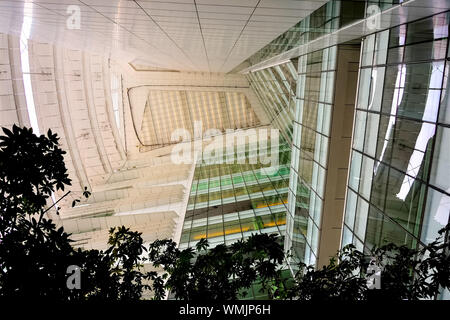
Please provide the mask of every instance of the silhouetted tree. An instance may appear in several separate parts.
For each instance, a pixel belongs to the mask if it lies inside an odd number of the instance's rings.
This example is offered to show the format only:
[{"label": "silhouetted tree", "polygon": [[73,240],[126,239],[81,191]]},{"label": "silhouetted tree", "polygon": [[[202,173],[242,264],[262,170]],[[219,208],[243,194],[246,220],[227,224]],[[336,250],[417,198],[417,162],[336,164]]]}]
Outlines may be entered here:
[{"label": "silhouetted tree", "polygon": [[[58,190],[64,190],[70,183],[63,157],[66,152],[59,148],[57,135],[48,130],[47,135],[36,136],[31,129],[21,128],[14,125],[12,131],[3,127],[4,136],[0,136],[0,296],[22,298],[50,298],[55,301],[98,300],[137,300],[141,298],[144,290],[153,290],[156,299],[162,299],[169,289],[179,298],[194,299],[225,299],[236,298],[238,293],[249,286],[258,278],[268,292],[274,294],[279,281],[278,265],[283,260],[283,250],[274,237],[265,235],[253,236],[246,241],[240,241],[229,247],[221,245],[207,251],[207,240],[200,241],[196,255],[192,249],[180,251],[172,240],[158,240],[151,245],[148,258],[141,234],[124,227],[112,228],[109,232],[108,248],[104,251],[73,249],[68,235],[62,227],[58,229],[48,215],[50,196]],[[78,266],[81,278],[79,289],[70,289],[67,285],[69,266]],[[143,272],[143,264],[147,262],[153,262],[156,267],[162,266],[169,276],[154,272]],[[87,198],[91,193],[85,188],[83,194]],[[163,253],[157,250],[166,247]],[[80,201],[76,199],[71,206]]]},{"label": "silhouetted tree", "polygon": [[[4,136],[0,136],[0,297],[33,298],[50,298],[55,301],[100,300],[139,300],[145,290],[152,290],[156,299],[163,299],[169,291],[176,299],[200,300],[235,299],[245,294],[252,284],[259,284],[268,297],[274,299],[318,300],[322,301],[333,300],[350,301],[376,298],[393,300],[406,299],[412,300],[433,298],[444,288],[450,288],[450,243],[448,239],[450,225],[440,231],[441,237],[428,245],[415,249],[389,244],[372,250],[369,255],[358,252],[352,244],[340,250],[327,266],[319,269],[300,263],[299,271],[293,279],[284,279],[281,267],[285,258],[282,246],[274,235],[260,234],[236,242],[228,246],[222,245],[209,249],[207,240],[203,239],[193,248],[180,250],[172,240],[157,240],[146,249],[141,234],[124,227],[110,229],[108,247],[105,251],[73,249],[68,235],[62,227],[58,229],[48,215],[51,194],[71,184],[63,158],[65,152],[58,147],[58,137],[49,130],[46,135],[35,136],[31,129],[14,126],[11,131],[3,127]],[[375,266],[381,270],[381,290],[369,290],[367,284],[368,266]],[[78,266],[81,278],[79,289],[70,289],[67,285],[68,278],[67,267]],[[143,263],[150,263],[161,271],[144,272]],[[86,187],[82,195],[89,197],[90,193]]]},{"label": "silhouetted tree", "polygon": [[[443,229],[439,231],[439,237],[431,243],[418,249],[412,249],[405,246],[399,246],[391,243],[380,247],[375,247],[366,255],[356,250],[353,245],[349,245],[338,251],[337,256],[330,259],[330,263],[319,269],[300,263],[299,270],[296,275],[294,284],[286,292],[286,298],[304,301],[310,300],[317,301],[347,301],[381,299],[386,300],[408,300],[433,299],[445,288],[450,289],[450,243],[448,239],[450,224]],[[367,279],[374,274],[370,271],[380,270],[380,289],[369,289]]]},{"label": "silhouetted tree", "polygon": [[[255,234],[244,240],[240,240],[228,246],[221,244],[208,250],[208,242],[205,238],[198,242],[195,249],[189,248],[182,250],[178,249],[175,242],[168,240],[159,240],[152,243],[149,249],[149,259],[157,267],[162,267],[165,273],[161,275],[159,283],[164,283],[163,288],[170,291],[176,299],[195,300],[221,300],[236,299],[241,295],[245,295],[252,284],[258,283],[269,298],[276,297],[285,285],[280,267],[284,259],[283,247],[279,244],[275,235]],[[158,292],[163,292],[162,286]],[[155,298],[162,298],[160,295]]]},{"label": "silhouetted tree", "polygon": [[[61,226],[58,230],[52,220],[48,218],[48,202],[53,192],[64,189],[70,182],[63,158],[65,152],[59,148],[57,135],[48,130],[47,135],[36,136],[31,129],[21,128],[14,125],[11,131],[3,127],[4,136],[0,136],[0,296],[23,298],[50,298],[54,300],[81,300],[90,299],[113,300],[135,300],[140,298],[144,289],[150,289],[146,281],[156,274],[140,272],[139,257],[145,251],[140,234],[123,227],[110,230],[109,247],[106,251],[73,249],[68,235]],[[72,265],[78,266],[81,272],[81,289],[69,289],[66,284],[68,276],[67,268]],[[84,196],[88,197],[90,193],[85,189]]]}]

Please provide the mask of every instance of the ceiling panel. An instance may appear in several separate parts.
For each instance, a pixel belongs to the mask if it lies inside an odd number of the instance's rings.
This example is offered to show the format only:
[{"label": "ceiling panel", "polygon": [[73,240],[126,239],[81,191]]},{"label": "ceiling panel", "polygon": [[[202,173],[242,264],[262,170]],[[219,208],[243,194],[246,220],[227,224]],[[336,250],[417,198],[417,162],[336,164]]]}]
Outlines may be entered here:
[{"label": "ceiling panel", "polygon": [[[59,43],[68,48],[79,49],[107,54],[126,63],[136,59],[146,61],[154,67],[196,71],[227,72],[314,10],[327,1],[259,0],[178,0],[160,1],[138,0],[134,1],[108,0],[17,0],[0,2],[0,33],[20,34],[25,16],[31,23],[31,38],[38,41]],[[69,5],[75,5],[80,11],[80,30],[69,29],[66,23],[70,13],[67,11]]]}]

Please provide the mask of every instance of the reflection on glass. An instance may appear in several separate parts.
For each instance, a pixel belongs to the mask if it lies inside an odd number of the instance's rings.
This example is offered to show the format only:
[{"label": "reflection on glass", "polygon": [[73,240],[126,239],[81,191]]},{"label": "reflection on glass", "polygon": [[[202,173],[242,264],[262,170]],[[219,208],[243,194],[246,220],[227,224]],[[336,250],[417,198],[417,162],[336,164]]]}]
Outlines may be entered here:
[{"label": "reflection on glass", "polygon": [[[427,199],[426,212],[423,223],[421,239],[424,243],[429,243],[435,240],[439,236],[438,231],[446,226],[450,222],[449,218],[450,208],[450,196],[437,191],[433,189],[429,188],[428,193]],[[450,189],[447,189],[447,192],[450,192]]]},{"label": "reflection on glass", "polygon": [[432,167],[430,175],[430,184],[448,192],[450,188],[450,152],[449,148],[450,144],[450,128],[439,126],[438,127],[435,146]]}]

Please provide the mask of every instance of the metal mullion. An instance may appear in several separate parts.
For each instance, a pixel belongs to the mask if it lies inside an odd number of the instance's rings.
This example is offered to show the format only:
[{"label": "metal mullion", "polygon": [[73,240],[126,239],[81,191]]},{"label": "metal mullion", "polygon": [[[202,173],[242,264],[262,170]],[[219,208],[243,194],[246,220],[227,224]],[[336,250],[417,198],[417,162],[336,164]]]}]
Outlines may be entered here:
[{"label": "metal mullion", "polygon": [[[265,76],[266,69],[259,71],[261,72],[261,76],[265,81],[268,85],[268,88],[278,102],[278,103],[275,102],[276,105],[277,103],[281,110],[280,111],[284,109],[283,106],[283,104],[280,99],[275,89],[273,83],[272,85],[273,80],[269,79]],[[279,113],[280,112],[276,113],[279,114]]]},{"label": "metal mullion", "polygon": [[[191,219],[191,223],[189,231],[189,237],[187,243],[189,248],[190,246],[192,229],[193,225],[194,217],[195,219],[195,214],[197,199],[198,191],[198,187],[200,179],[200,174],[197,180],[197,184],[194,199],[194,205],[192,211],[193,211]],[[198,169],[196,165],[194,171],[196,170],[201,169],[201,165]],[[195,172],[194,172],[194,176],[195,176]]]},{"label": "metal mullion", "polygon": [[[229,172],[225,174],[229,175],[229,177],[231,181],[233,193],[235,201],[234,202],[235,208],[237,215],[237,219],[240,227],[241,239],[243,238],[242,225],[241,223],[239,211],[238,211],[236,206],[237,200],[235,191],[235,187],[234,185],[232,172],[228,170],[225,170]],[[224,169],[228,169],[229,168],[226,164],[224,168]],[[225,233],[224,235],[224,240],[225,238]],[[225,222],[224,223],[225,225]],[[224,227],[225,229],[225,226]],[[226,240],[225,241],[226,243]]]},{"label": "metal mullion", "polygon": [[160,144],[158,136],[157,132],[156,127],[154,120],[154,118],[152,110],[152,106],[150,102],[150,99],[151,91],[150,91],[147,97],[147,105],[150,112],[150,113],[152,124],[153,127],[157,145],[161,145],[161,142]]},{"label": "metal mullion", "polygon": [[[274,97],[270,94],[269,89],[267,85],[267,81],[263,75],[262,73],[258,72],[254,74],[256,78],[260,80],[255,83],[259,86],[259,87],[261,91],[265,93],[265,97],[264,95],[262,101],[270,100],[271,102],[268,107],[272,114],[272,120],[276,118],[277,114],[273,107],[271,108],[270,106],[274,106],[276,103]],[[263,84],[264,86],[266,88],[263,88]],[[265,90],[262,89],[267,89]]]},{"label": "metal mullion", "polygon": [[261,103],[266,110],[265,110],[268,115],[272,118],[270,121],[272,123],[275,118],[275,116],[273,110],[265,103],[267,103],[266,100],[262,94],[262,89],[260,84],[256,81],[252,82],[252,84],[255,88],[254,90],[257,95],[259,98]]},{"label": "metal mullion", "polygon": [[283,72],[280,66],[278,65],[274,67],[274,68],[281,79],[283,84],[287,90],[289,95],[288,100],[287,98],[288,102],[290,100],[290,96],[291,90],[290,84]]},{"label": "metal mullion", "polygon": [[[252,199],[250,195],[249,190],[246,183],[242,170],[242,166],[238,164],[239,172],[242,178],[244,185],[245,189],[246,189],[249,200],[252,204]],[[253,203],[252,205],[252,209],[255,221],[256,223],[256,216],[255,209],[253,207]],[[261,234],[260,230],[258,228],[257,232],[258,231],[257,233]],[[258,185],[259,187],[259,182]],[[261,192],[262,194],[262,189]],[[239,217],[240,219],[240,214]]]},{"label": "metal mullion", "polygon": [[[256,180],[259,186],[260,186],[261,192],[266,203],[267,205],[268,203],[268,208],[271,216],[274,218],[275,224],[278,230],[279,235],[281,236],[281,232],[278,224],[275,218],[276,218],[274,213],[273,213],[268,201],[267,200],[266,196],[265,196],[260,184],[257,178],[256,179]],[[276,193],[279,198],[281,198],[280,193],[279,195],[278,191],[274,186],[269,177],[269,181]],[[253,168],[254,164],[250,164],[253,175],[256,177],[256,175]],[[286,216],[288,211],[288,210],[286,205],[283,200],[283,205],[285,206],[286,210]],[[289,193],[289,189],[288,187],[288,191]],[[287,220],[287,215],[286,218]]]}]

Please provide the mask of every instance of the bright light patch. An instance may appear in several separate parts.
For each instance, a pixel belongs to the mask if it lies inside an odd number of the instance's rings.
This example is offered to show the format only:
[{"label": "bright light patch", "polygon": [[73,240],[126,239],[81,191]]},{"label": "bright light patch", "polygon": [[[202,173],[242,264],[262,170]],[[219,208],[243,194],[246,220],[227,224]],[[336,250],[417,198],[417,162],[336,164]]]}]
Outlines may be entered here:
[{"label": "bright light patch", "polygon": [[[33,3],[27,1],[24,2],[23,19],[20,38],[20,50],[23,80],[26,102],[27,109],[30,121],[31,126],[33,131],[36,135],[40,135],[40,132],[38,123],[36,110],[34,101],[32,85],[31,79],[29,59],[28,42],[31,33],[32,21],[33,7]],[[54,193],[52,192],[51,197],[54,204],[56,200]]]},{"label": "bright light patch", "polygon": [[31,126],[35,134],[40,135],[40,133],[35,106],[31,81],[29,58],[28,45],[28,40],[30,37],[32,22],[33,7],[33,3],[29,2],[24,3],[23,21],[21,30],[20,41],[20,49],[23,79],[24,88],[27,108]]}]

